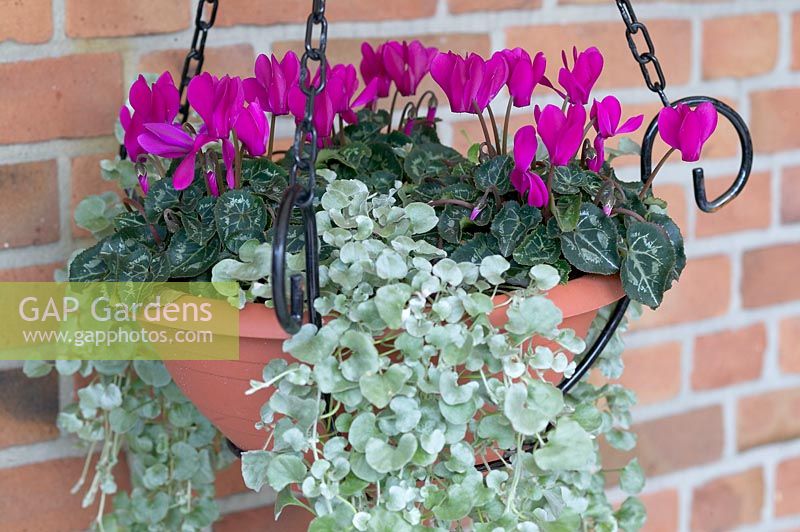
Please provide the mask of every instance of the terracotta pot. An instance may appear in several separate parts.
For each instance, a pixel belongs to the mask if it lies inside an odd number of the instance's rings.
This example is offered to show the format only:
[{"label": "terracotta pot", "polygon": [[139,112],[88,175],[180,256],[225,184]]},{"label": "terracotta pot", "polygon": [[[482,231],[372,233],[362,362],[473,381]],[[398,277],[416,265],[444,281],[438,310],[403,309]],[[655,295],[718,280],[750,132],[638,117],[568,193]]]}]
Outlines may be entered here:
[{"label": "terracotta pot", "polygon": [[[205,416],[214,424],[239,448],[245,450],[261,449],[266,441],[265,432],[254,429],[254,424],[260,417],[261,406],[269,399],[270,391],[264,390],[249,396],[245,395],[251,380],[261,380],[263,366],[275,357],[291,361],[292,357],[282,351],[282,343],[288,336],[279,325],[274,311],[260,304],[249,304],[240,312],[240,359],[232,361],[167,361],[166,365],[175,382]],[[624,294],[619,278],[615,276],[586,275],[550,291],[549,296],[562,311],[564,316],[562,328],[573,328],[580,337],[585,337],[597,310],[621,298]],[[506,320],[506,312],[504,307],[493,312],[489,317],[493,324],[502,325]],[[501,303],[508,298],[502,295],[495,297],[495,303]]]}]

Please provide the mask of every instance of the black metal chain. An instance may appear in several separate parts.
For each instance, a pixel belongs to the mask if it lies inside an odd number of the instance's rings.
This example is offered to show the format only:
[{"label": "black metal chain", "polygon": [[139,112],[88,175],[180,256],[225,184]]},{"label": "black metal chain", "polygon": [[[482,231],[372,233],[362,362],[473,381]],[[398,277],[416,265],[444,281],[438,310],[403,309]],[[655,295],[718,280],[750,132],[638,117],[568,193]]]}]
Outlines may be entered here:
[{"label": "black metal chain", "polygon": [[[633,57],[639,65],[645,82],[650,91],[658,94],[665,108],[671,105],[665,93],[667,82],[660,62],[656,55],[655,46],[646,25],[638,21],[630,0],[615,0],[626,27],[626,38]],[[635,36],[641,33],[647,50],[640,53]],[[653,73],[658,80],[653,80]]]},{"label": "black metal chain", "polygon": [[[306,267],[306,302],[308,309],[308,317],[311,323],[321,327],[321,318],[314,308],[314,303],[319,294],[319,268],[318,239],[313,201],[315,196],[317,147],[318,134],[313,123],[315,99],[324,90],[327,79],[327,62],[326,55],[328,23],[325,17],[325,0],[312,0],[312,11],[307,20],[305,38],[305,50],[302,56],[299,80],[301,90],[306,96],[306,104],[303,118],[299,122],[296,129],[293,146],[293,162],[290,171],[289,182],[276,215],[272,265],[273,303],[279,323],[290,334],[296,333],[302,325],[304,316],[303,301],[302,277],[296,274],[291,277],[289,300],[286,291],[286,251],[291,214],[295,207],[301,210],[303,219]],[[305,187],[296,181],[300,171],[309,174]],[[309,67],[310,62],[318,63],[317,74],[312,80]],[[314,34],[317,27],[319,31],[318,45],[314,46]],[[325,395],[325,403],[329,403],[329,398]]]},{"label": "black metal chain", "polygon": [[[327,62],[326,55],[328,23],[325,17],[325,0],[313,0],[311,13],[307,19],[305,37],[305,50],[302,56],[299,80],[301,90],[306,96],[305,116],[298,124],[295,134],[293,146],[293,155],[294,159],[290,173],[289,186],[296,184],[298,172],[303,171],[308,173],[308,180],[305,188],[307,195],[301,203],[308,203],[313,201],[316,175],[315,166],[317,155],[317,141],[318,137],[313,121],[315,102],[316,97],[324,90],[327,80]],[[313,80],[310,76],[309,62],[318,63],[317,74]],[[319,38],[318,45],[314,47],[314,31],[319,26]]]},{"label": "black metal chain", "polygon": [[[180,110],[180,119],[182,124],[188,120],[189,103],[186,97],[186,88],[191,80],[201,73],[204,61],[205,46],[209,30],[214,26],[218,9],[218,0],[198,0],[195,18],[195,27],[190,49],[184,60],[179,87],[181,101]],[[206,19],[206,5],[211,5],[210,13]]]}]

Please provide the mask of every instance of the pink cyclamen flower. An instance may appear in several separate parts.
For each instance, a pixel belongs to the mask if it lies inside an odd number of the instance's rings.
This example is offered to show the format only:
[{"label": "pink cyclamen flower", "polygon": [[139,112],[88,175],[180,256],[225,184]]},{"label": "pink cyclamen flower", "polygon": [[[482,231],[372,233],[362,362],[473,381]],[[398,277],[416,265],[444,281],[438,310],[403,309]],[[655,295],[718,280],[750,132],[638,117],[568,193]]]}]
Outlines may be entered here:
[{"label": "pink cyclamen flower", "polygon": [[194,180],[196,157],[205,145],[219,140],[222,145],[223,160],[226,168],[226,181],[229,188],[235,188],[235,179],[233,165],[235,157],[235,149],[230,139],[230,134],[240,115],[244,110],[244,95],[241,80],[237,78],[224,77],[219,79],[205,72],[191,80],[187,90],[188,101],[204,122],[197,135],[193,136],[178,125],[172,124],[151,123],[145,124],[145,132],[138,137],[138,142],[148,152],[162,157],[174,159],[183,159],[173,175],[173,185],[178,191],[187,188]]},{"label": "pink cyclamen flower", "polygon": [[164,72],[150,88],[144,77],[140,75],[130,88],[129,99],[133,114],[126,105],[120,109],[119,118],[125,133],[123,142],[130,160],[137,162],[139,155],[146,153],[138,143],[138,136],[145,132],[144,125],[148,123],[172,123],[177,115],[180,104],[179,93],[169,72]]},{"label": "pink cyclamen flower", "polygon": [[245,97],[248,102],[258,101],[261,108],[277,116],[289,114],[288,99],[289,90],[298,83],[300,67],[300,63],[296,53],[289,51],[280,62],[274,54],[269,58],[263,54],[259,55],[256,61],[254,71],[255,77],[244,79],[243,86]]},{"label": "pink cyclamen flower", "polygon": [[[331,136],[335,117],[338,113],[347,123],[354,123],[358,120],[354,109],[369,104],[377,98],[378,80],[374,78],[358,96],[353,99],[358,86],[357,74],[353,65],[337,65],[328,70],[326,86],[320,94],[316,96],[315,101],[313,121],[314,127],[317,132],[319,143]],[[289,95],[289,108],[292,114],[298,122],[303,119],[305,113],[306,97],[298,85],[291,89]]]},{"label": "pink cyclamen flower", "polygon": [[170,159],[183,159],[176,169],[173,175],[173,185],[176,190],[182,190],[189,187],[194,178],[196,157],[204,145],[214,140],[206,134],[200,134],[194,137],[177,124],[169,124],[154,123],[145,125],[145,132],[137,138],[142,148],[149,153]]},{"label": "pink cyclamen flower", "polygon": [[401,43],[396,41],[389,41],[381,47],[383,66],[387,75],[393,82],[402,96],[410,96],[414,95],[420,82],[430,70],[432,61],[438,52],[436,48],[425,47],[420,41],[414,40],[409,43],[405,41]]},{"label": "pink cyclamen flower", "polygon": [[391,83],[391,79],[385,69],[383,59],[383,49],[387,45],[383,44],[374,49],[368,42],[363,42],[361,46],[362,58],[359,68],[364,81],[368,84],[377,78],[377,96],[383,98],[389,95]]},{"label": "pink cyclamen flower", "polygon": [[502,52],[509,68],[507,85],[515,107],[526,107],[530,105],[533,92],[536,86],[543,80],[546,68],[546,59],[543,53],[539,52],[532,61],[527,52],[521,48],[506,49]]},{"label": "pink cyclamen flower", "polygon": [[566,52],[562,52],[564,67],[559,70],[559,82],[566,92],[567,97],[571,103],[584,105],[588,103],[590,93],[603,70],[604,62],[603,56],[596,47],[591,47],[579,54],[574,46],[573,51],[574,64],[572,69],[569,69]]},{"label": "pink cyclamen flower", "polygon": [[601,101],[595,100],[590,112],[590,118],[597,133],[594,143],[596,156],[588,162],[589,169],[598,173],[602,168],[605,158],[604,145],[606,140],[620,134],[635,132],[642,124],[644,116],[640,115],[629,118],[624,124],[620,125],[622,113],[621,105],[618,99],[613,96],[608,96]]},{"label": "pink cyclamen flower", "polygon": [[341,115],[346,122],[351,124],[357,122],[357,116],[354,110],[370,103],[378,98],[378,90],[379,80],[375,79],[367,83],[365,89],[355,98],[359,83],[356,68],[352,65],[336,65],[329,71],[326,89],[331,99],[334,113]]},{"label": "pink cyclamen flower", "polygon": [[251,156],[256,157],[263,155],[266,151],[266,148],[270,133],[270,130],[265,113],[257,101],[252,101],[238,116],[234,125],[234,129],[240,141]]},{"label": "pink cyclamen flower", "polygon": [[543,207],[548,202],[548,192],[545,184],[541,177],[531,171],[530,167],[535,157],[538,145],[535,128],[530,124],[519,129],[515,134],[513,151],[514,159],[514,168],[509,177],[513,186],[522,197],[527,199],[528,205],[539,208]]},{"label": "pink cyclamen flower", "polygon": [[567,166],[579,149],[583,140],[586,117],[585,109],[580,105],[571,105],[565,115],[559,107],[551,104],[546,106],[543,111],[537,105],[534,110],[534,114],[540,136],[548,151],[551,164],[555,166]]},{"label": "pink cyclamen flower", "polygon": [[508,66],[501,52],[495,53],[488,61],[473,53],[465,58],[452,52],[436,54],[431,66],[431,74],[434,79],[444,91],[448,98],[452,112],[477,114],[485,109],[497,95],[508,79]]},{"label": "pink cyclamen flower", "polygon": [[713,104],[709,102],[700,103],[694,110],[685,104],[678,104],[675,108],[669,107],[662,109],[659,115],[658,122],[660,136],[669,146],[680,151],[682,155],[682,160],[686,162],[694,162],[699,160],[703,145],[708,140],[715,130],[718,122],[718,116],[717,111]]}]

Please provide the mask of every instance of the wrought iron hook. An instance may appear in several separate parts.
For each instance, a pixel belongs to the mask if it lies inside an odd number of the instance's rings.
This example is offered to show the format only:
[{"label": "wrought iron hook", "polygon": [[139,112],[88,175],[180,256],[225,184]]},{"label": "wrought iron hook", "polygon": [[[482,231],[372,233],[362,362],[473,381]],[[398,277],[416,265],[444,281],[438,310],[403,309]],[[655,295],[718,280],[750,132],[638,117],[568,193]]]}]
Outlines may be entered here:
[{"label": "wrought iron hook", "polygon": [[[744,188],[751,173],[753,161],[753,146],[751,134],[746,124],[740,115],[732,108],[726,104],[714,98],[703,96],[693,96],[678,100],[672,105],[683,104],[694,106],[707,102],[712,103],[720,114],[727,118],[736,131],[739,138],[741,149],[741,162],[737,177],[729,188],[716,199],[709,201],[706,194],[704,171],[699,167],[693,170],[694,193],[697,206],[706,213],[714,213],[738,196]],[[641,163],[642,180],[646,179],[652,171],[652,153],[658,130],[658,116],[650,124],[645,134],[642,146]]]},{"label": "wrought iron hook", "polygon": [[305,288],[310,322],[320,327],[321,318],[314,308],[314,302],[319,294],[319,269],[317,229],[313,203],[313,192],[307,192],[305,188],[296,183],[286,189],[277,213],[274,227],[275,231],[272,252],[272,262],[273,302],[277,318],[284,330],[290,334],[295,334],[303,325],[303,304],[304,294],[301,274],[291,275],[289,301],[287,303],[286,279],[285,275],[288,232],[293,208],[299,207],[302,213],[304,229],[306,278]]}]

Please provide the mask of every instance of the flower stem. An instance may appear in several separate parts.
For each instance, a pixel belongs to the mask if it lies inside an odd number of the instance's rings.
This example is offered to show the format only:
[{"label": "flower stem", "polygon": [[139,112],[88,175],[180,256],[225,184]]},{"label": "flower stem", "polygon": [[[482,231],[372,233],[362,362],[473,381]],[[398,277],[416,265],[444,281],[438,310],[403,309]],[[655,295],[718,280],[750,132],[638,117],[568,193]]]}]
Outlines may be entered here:
[{"label": "flower stem", "polygon": [[388,120],[389,120],[388,129],[386,134],[391,133],[392,127],[392,123],[393,115],[397,101],[398,96],[400,91],[395,90],[391,103]]},{"label": "flower stem", "polygon": [[551,164],[547,176],[546,186],[548,195],[548,201],[543,214],[544,219],[549,219],[552,214],[555,210],[555,199],[552,192],[554,172],[554,168]]},{"label": "flower stem", "polygon": [[429,206],[455,205],[471,209],[475,208],[473,204],[462,200],[454,199],[441,199],[435,200],[429,202]]},{"label": "flower stem", "polygon": [[275,131],[276,119],[276,115],[273,113],[271,113],[270,122],[270,135],[267,156],[268,159],[272,160],[274,145]]},{"label": "flower stem", "polygon": [[642,222],[646,222],[645,218],[635,212],[628,209],[622,208],[615,208],[612,210],[612,214],[620,214],[624,215],[629,216],[637,220]]},{"label": "flower stem", "polygon": [[490,119],[495,140],[497,154],[502,153],[501,148],[499,132],[497,124],[491,105],[488,105],[487,108]]},{"label": "flower stem", "polygon": [[477,104],[477,102],[473,101],[473,107],[479,119],[483,132],[486,144],[489,152],[489,157],[494,157],[496,153],[492,145],[487,125],[482,113]]},{"label": "flower stem", "polygon": [[645,182],[643,188],[639,194],[639,198],[642,199],[644,198],[647,192],[651,187],[654,180],[657,175],[670,156],[675,152],[675,148],[671,148],[662,158],[657,165]]},{"label": "flower stem", "polygon": [[513,104],[513,100],[510,96],[508,102],[504,119],[503,135],[502,144],[502,153],[507,155],[508,149],[508,137],[510,116]]}]

